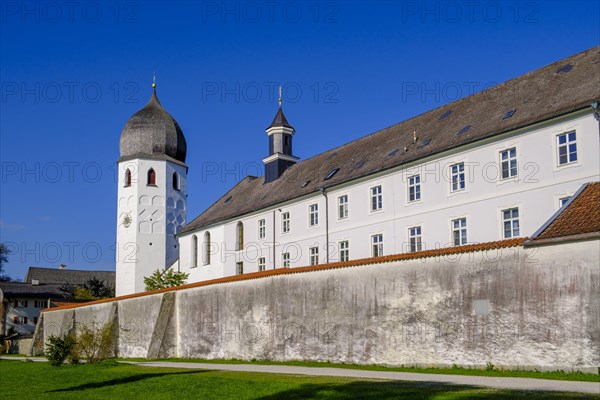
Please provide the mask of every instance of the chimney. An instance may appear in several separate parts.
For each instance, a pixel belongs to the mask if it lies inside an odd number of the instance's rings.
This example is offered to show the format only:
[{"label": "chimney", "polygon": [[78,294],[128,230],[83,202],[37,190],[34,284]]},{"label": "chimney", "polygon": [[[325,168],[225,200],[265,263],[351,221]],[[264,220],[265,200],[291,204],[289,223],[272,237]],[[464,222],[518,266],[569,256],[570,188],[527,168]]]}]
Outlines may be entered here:
[{"label": "chimney", "polygon": [[60,264],[59,267],[60,270],[62,270],[66,269],[67,266],[64,264]]},{"label": "chimney", "polygon": [[39,280],[35,279],[32,279],[31,283],[33,287],[34,286],[38,286],[39,284]]}]

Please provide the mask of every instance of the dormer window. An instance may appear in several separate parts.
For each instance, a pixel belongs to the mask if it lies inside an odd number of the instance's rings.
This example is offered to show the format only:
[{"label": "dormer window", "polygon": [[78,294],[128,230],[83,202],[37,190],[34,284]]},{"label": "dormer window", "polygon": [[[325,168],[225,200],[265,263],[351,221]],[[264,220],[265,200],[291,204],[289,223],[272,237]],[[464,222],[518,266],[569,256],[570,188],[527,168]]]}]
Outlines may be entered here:
[{"label": "dormer window", "polygon": [[131,173],[130,169],[127,169],[125,172],[124,186],[127,187],[131,186]]},{"label": "dormer window", "polygon": [[147,178],[147,185],[150,186],[156,186],[156,174],[154,170],[155,169],[150,168],[148,171]]},{"label": "dormer window", "polygon": [[178,190],[180,190],[180,186],[179,177],[176,171],[175,173],[174,171],[172,179],[172,183],[173,189]]}]

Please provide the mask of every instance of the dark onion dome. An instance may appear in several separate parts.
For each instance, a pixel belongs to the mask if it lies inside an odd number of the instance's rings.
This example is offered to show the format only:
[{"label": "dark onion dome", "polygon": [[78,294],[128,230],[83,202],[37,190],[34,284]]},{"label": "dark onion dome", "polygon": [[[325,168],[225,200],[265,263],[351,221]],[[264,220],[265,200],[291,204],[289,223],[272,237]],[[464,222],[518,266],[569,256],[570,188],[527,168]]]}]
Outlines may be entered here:
[{"label": "dark onion dome", "polygon": [[155,88],[148,103],[128,120],[123,129],[120,139],[120,161],[138,158],[162,159],[184,163],[186,156],[186,140],[180,127],[176,121],[161,105],[156,95]]}]

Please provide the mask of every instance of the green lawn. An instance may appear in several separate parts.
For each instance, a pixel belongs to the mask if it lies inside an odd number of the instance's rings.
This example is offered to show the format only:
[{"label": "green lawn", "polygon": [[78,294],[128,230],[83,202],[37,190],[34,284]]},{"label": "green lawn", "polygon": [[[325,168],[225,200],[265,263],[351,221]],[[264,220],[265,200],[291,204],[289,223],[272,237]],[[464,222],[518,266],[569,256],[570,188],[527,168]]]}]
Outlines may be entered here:
[{"label": "green lawn", "polygon": [[[402,367],[389,367],[378,365],[343,364],[324,362],[298,361],[274,362],[276,361],[256,361],[208,359],[185,359],[173,358],[171,359],[161,359],[155,361],[180,362],[213,363],[222,364],[246,364],[269,365],[285,365],[309,367],[334,368],[339,368],[369,370],[402,372],[423,373],[479,376],[512,377],[563,380],[577,381],[600,382],[600,374],[596,374],[577,372],[551,371],[546,372],[534,371],[522,371],[500,370],[493,368],[487,369],[463,368],[459,367],[449,368],[424,368]],[[123,359],[125,360],[144,362],[151,360],[138,358]]]},{"label": "green lawn", "polygon": [[53,367],[46,363],[0,360],[0,399],[75,399],[79,400],[110,399],[144,400],[163,399],[233,399],[237,400],[252,399],[277,400],[332,399],[371,399],[376,400],[399,399],[422,400],[479,399],[511,400],[515,399],[548,400],[600,399],[600,396],[551,392],[534,392],[486,389],[425,382],[419,383],[352,379],[348,378],[318,377],[270,374],[188,370],[165,368],[148,368],[131,365],[65,365],[61,367]]}]

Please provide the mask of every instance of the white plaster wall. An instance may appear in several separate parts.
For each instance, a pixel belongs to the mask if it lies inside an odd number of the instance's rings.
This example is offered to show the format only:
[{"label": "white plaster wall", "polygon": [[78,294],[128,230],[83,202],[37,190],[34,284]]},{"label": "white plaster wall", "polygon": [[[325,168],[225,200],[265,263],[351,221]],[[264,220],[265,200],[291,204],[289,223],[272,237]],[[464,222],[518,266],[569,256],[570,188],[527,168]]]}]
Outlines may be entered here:
[{"label": "white plaster wall", "polygon": [[[559,198],[571,195],[585,182],[600,180],[598,123],[590,112],[574,114],[454,150],[362,180],[328,188],[329,207],[330,262],[339,259],[338,244],[342,239],[350,242],[350,259],[371,257],[371,236],[380,233],[384,234],[384,254],[405,253],[408,240],[408,228],[417,225],[422,227],[423,249],[452,246],[451,220],[458,218],[467,217],[468,239],[470,243],[503,240],[501,210],[519,206],[521,236],[530,236],[559,208]],[[309,265],[309,246],[320,245],[320,263],[326,262],[325,219],[325,204],[323,195],[316,193],[310,196],[245,216],[239,219],[208,228],[218,245],[217,264],[191,272],[189,261],[182,257],[181,269],[190,272],[189,282],[193,282],[236,274],[235,263],[244,259],[244,272],[258,271],[256,260],[258,252],[267,256],[267,269],[282,266],[281,255],[284,249],[290,251],[292,258],[291,267]],[[578,163],[557,167],[556,135],[575,129],[577,133]],[[499,179],[499,151],[513,147],[517,148],[518,178],[504,181]],[[458,193],[450,193],[449,168],[455,162],[466,162],[466,189]],[[408,177],[421,173],[421,202],[408,203]],[[370,212],[370,186],[383,185],[383,211]],[[245,229],[246,251],[234,253],[237,221],[243,221]],[[337,197],[343,194],[349,195],[349,219],[337,220]],[[316,201],[319,205],[319,226],[309,227],[308,206]],[[289,211],[291,216],[291,233],[281,235],[281,212]],[[263,241],[256,240],[258,221],[261,217],[267,219],[267,239]],[[182,252],[191,254],[191,232],[180,237]],[[275,263],[272,254],[273,230],[272,226],[273,210],[275,210]],[[202,238],[204,230],[192,233]],[[419,142],[428,136],[422,133]]]},{"label": "white plaster wall", "polygon": [[[178,242],[174,234],[185,224],[187,207],[186,190],[186,168],[168,161],[136,159],[119,163],[117,226],[116,292],[117,296],[145,291],[143,278],[158,269],[162,270],[172,265],[179,255]],[[156,173],[156,186],[147,186],[147,172],[152,167]],[[180,190],[174,190],[172,186],[172,173],[177,171],[180,181]],[[132,173],[132,185],[125,188],[125,171],[129,168]],[[123,219],[126,214],[131,216],[132,221],[129,227],[124,226]]]}]

